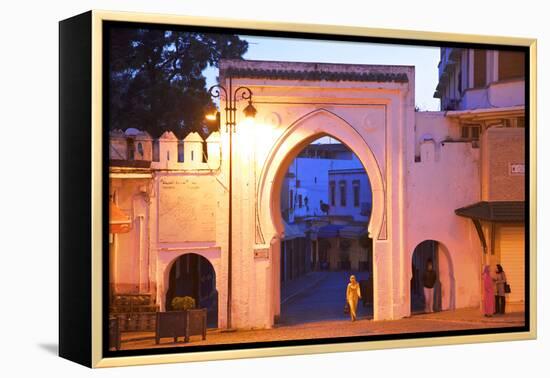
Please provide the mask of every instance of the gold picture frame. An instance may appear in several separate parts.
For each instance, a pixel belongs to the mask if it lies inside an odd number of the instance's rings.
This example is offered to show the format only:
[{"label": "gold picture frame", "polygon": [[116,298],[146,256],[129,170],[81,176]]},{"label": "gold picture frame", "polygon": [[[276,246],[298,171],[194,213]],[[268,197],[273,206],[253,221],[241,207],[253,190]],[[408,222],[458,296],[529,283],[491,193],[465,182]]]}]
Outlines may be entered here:
[{"label": "gold picture frame", "polygon": [[[71,193],[64,189],[64,175],[71,167],[61,170],[61,185],[65,200],[60,202],[62,230],[62,238],[70,238],[66,232],[87,233],[90,246],[85,259],[68,256],[76,251],[70,249],[71,242],[61,243],[60,250],[60,312],[60,355],[93,368],[183,362],[352,351],[505,341],[535,339],[537,335],[536,278],[536,185],[537,65],[537,39],[388,29],[317,24],[301,24],[215,18],[93,10],[83,15],[61,22],[60,30],[61,52],[60,85],[63,93],[65,76],[63,57],[70,57],[77,41],[68,39],[67,33],[86,32],[89,37],[89,51],[90,63],[89,89],[91,102],[79,105],[89,110],[90,127],[80,131],[74,130],[76,125],[69,125],[67,121],[87,119],[79,118],[61,117],[61,149],[77,137],[89,143],[90,170],[81,174],[90,178],[82,184],[90,184],[89,214],[90,218],[85,226],[72,224],[64,216],[71,201],[77,201],[81,194]],[[523,47],[528,48],[529,54],[528,80],[529,84],[528,120],[529,128],[529,182],[529,217],[528,222],[529,290],[528,331],[469,335],[365,341],[291,346],[283,346],[222,350],[108,357],[104,357],[104,299],[103,295],[104,275],[103,257],[105,208],[104,203],[105,180],[103,155],[104,141],[102,79],[105,75],[103,57],[103,22],[123,22],[139,24],[150,24],[200,26],[245,30],[310,33],[321,35],[366,37],[418,41],[440,41],[481,45],[485,44]],[[68,317],[76,315],[69,308],[76,289],[83,290],[91,292],[82,294],[84,299],[90,299],[90,314],[77,325],[67,326]],[[75,331],[89,333],[90,348],[73,354]],[[87,272],[84,276],[90,279],[89,286],[70,288],[72,277],[69,270],[80,273]],[[66,112],[71,101],[83,101],[79,98],[70,99],[61,94],[60,113]],[[60,158],[62,167],[67,156],[63,150]],[[84,328],[84,322],[90,320],[89,328]],[[77,17],[85,20],[82,24]],[[91,133],[84,136],[86,130]]]}]

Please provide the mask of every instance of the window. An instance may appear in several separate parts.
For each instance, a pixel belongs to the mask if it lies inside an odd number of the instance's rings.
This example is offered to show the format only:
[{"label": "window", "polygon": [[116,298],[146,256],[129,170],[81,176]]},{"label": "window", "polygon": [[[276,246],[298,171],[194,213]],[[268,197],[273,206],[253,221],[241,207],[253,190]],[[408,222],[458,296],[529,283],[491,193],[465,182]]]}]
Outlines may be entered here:
[{"label": "window", "polygon": [[360,184],[359,180],[354,180],[353,183],[353,193],[354,203],[354,207],[360,207]]},{"label": "window", "polygon": [[334,181],[330,181],[330,204],[331,206],[335,206],[336,201],[335,198],[336,193],[335,192],[335,183]]},{"label": "window", "polygon": [[458,93],[460,97],[462,94],[462,73],[460,70],[458,73],[457,83]]},{"label": "window", "polygon": [[516,126],[519,128],[524,128],[525,126],[525,119],[524,117],[520,117],[518,118],[517,118],[516,122]]},{"label": "window", "polygon": [[479,140],[480,132],[480,127],[478,126],[472,126],[471,129],[471,136],[472,140]]},{"label": "window", "polygon": [[299,194],[298,197],[298,207],[301,208],[303,207],[303,199],[302,194]]},{"label": "window", "polygon": [[464,139],[468,139],[469,137],[469,127],[467,126],[462,126],[461,129],[461,138]]},{"label": "window", "polygon": [[449,77],[449,97],[451,98],[455,98],[455,87],[456,89],[455,82],[455,77],[453,73],[452,76]]},{"label": "window", "polygon": [[290,190],[289,201],[289,208],[292,209],[293,209],[294,205],[294,191],[292,190]]},{"label": "window", "polygon": [[502,80],[520,78],[525,78],[525,53],[521,52],[513,51],[500,51],[498,59],[498,79]]},{"label": "window", "polygon": [[346,181],[342,180],[341,180],[339,184],[340,186],[340,205],[344,207],[346,206]]},{"label": "window", "polygon": [[480,132],[480,126],[478,125],[469,125],[465,126],[461,126],[461,137],[462,139],[475,140],[479,140]]},{"label": "window", "polygon": [[143,146],[141,142],[140,141],[137,145],[137,150],[140,157],[141,158],[143,159],[144,155],[144,151]]},{"label": "window", "polygon": [[474,88],[481,88],[486,86],[487,60],[486,61],[487,51],[485,50],[474,50]]},{"label": "window", "polygon": [[192,149],[191,154],[191,161],[194,161],[194,152]]}]

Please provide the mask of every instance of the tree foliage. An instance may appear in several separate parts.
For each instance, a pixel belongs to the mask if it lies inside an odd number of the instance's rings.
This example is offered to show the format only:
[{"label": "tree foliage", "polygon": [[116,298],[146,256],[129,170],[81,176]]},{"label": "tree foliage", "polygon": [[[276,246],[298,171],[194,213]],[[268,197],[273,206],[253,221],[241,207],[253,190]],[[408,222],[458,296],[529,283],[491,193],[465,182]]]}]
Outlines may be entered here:
[{"label": "tree foliage", "polygon": [[206,81],[203,71],[209,66],[217,67],[221,58],[242,58],[248,47],[248,43],[235,35],[215,34],[147,29],[117,29],[112,30],[110,34],[109,65],[110,72],[109,91],[110,129],[126,129],[132,127],[147,131],[154,137],[158,137],[166,130],[172,131],[181,138],[191,131],[197,131],[203,134],[204,115],[215,107],[210,96],[207,92]]}]

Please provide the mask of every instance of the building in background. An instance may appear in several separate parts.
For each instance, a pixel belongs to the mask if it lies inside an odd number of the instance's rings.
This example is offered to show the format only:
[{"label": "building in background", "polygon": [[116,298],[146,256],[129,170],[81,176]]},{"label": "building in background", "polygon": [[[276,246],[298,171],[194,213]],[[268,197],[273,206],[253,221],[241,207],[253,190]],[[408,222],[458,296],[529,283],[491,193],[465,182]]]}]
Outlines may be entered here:
[{"label": "building in background", "polygon": [[445,116],[456,122],[460,129],[460,139],[470,140],[479,145],[480,153],[481,193],[479,201],[457,209],[456,214],[471,219],[484,250],[484,262],[493,266],[501,264],[513,289],[508,298],[510,305],[522,307],[524,302],[525,262],[525,119],[525,53],[516,51],[442,48],[439,66],[439,81],[434,96],[440,98],[442,109],[447,111]]},{"label": "building in background", "polygon": [[441,99],[441,110],[462,110],[519,107],[524,106],[525,100],[525,63],[526,57],[525,52],[498,50],[447,48],[441,48],[441,58],[438,66],[439,74],[439,80],[433,97]]},{"label": "building in background", "polygon": [[292,162],[286,174],[281,195],[281,210],[285,223],[285,236],[281,243],[281,282],[285,282],[299,277],[313,270],[333,270],[368,271],[369,249],[360,245],[361,236],[367,237],[367,226],[372,205],[372,195],[367,174],[358,158],[346,145],[328,138],[322,138],[323,142],[311,144],[304,148]]},{"label": "building in background", "polygon": [[324,143],[313,143],[304,148],[292,162],[285,177],[284,189],[281,194],[281,210],[286,221],[290,223],[309,217],[320,217],[328,215],[323,209],[323,204],[328,204],[329,192],[329,178],[328,171],[338,169],[363,169],[361,163],[349,148],[340,142],[324,138]]}]

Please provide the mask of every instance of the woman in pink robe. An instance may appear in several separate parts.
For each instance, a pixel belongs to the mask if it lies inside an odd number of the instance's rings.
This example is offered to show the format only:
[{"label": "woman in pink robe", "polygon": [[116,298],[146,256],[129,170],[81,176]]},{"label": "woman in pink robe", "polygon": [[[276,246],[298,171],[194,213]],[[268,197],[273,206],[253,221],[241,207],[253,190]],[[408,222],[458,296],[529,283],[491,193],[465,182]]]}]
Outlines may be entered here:
[{"label": "woman in pink robe", "polygon": [[494,291],[493,280],[491,276],[489,266],[485,266],[482,276],[483,288],[483,310],[484,316],[489,317],[494,313],[495,305],[495,296]]}]

